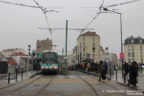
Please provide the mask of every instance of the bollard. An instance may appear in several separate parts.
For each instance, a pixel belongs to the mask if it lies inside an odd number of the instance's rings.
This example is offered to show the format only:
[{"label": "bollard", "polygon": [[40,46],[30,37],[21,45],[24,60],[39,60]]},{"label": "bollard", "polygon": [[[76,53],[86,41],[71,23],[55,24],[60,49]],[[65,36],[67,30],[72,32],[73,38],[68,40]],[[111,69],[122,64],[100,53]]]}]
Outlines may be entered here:
[{"label": "bollard", "polygon": [[10,84],[10,73],[9,71],[8,78],[8,84]]},{"label": "bollard", "polygon": [[111,79],[111,69],[109,70],[110,72],[110,81]]},{"label": "bollard", "polygon": [[17,75],[18,71],[16,69],[16,83],[17,81]]},{"label": "bollard", "polygon": [[125,72],[123,76],[124,78],[124,85],[126,82],[126,77]]},{"label": "bollard", "polygon": [[22,67],[21,79],[22,81],[23,79],[23,69]]},{"label": "bollard", "polygon": [[117,81],[117,68],[116,70],[116,83]]}]

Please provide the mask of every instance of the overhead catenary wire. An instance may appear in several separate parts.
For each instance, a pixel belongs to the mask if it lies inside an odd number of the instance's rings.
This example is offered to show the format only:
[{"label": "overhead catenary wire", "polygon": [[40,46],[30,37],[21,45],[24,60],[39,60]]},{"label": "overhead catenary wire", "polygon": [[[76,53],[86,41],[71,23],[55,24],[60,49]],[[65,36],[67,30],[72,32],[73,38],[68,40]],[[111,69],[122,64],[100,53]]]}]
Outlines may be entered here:
[{"label": "overhead catenary wire", "polygon": [[36,4],[42,11],[44,15],[45,19],[49,29],[49,32],[52,33],[52,30],[51,30],[49,21],[47,15],[46,16],[47,11],[46,10],[47,8],[42,7],[44,6],[40,6],[40,4],[35,0],[33,0]]},{"label": "overhead catenary wire", "polygon": [[14,3],[6,1],[4,1],[0,0],[1,3],[3,3],[7,4],[20,6],[27,7],[36,8],[40,8],[38,6],[28,5],[20,3]]},{"label": "overhead catenary wire", "polygon": [[[103,0],[101,5],[99,7],[99,12],[95,13],[97,14],[91,19],[93,20],[90,20],[90,21],[86,26],[85,28],[88,28],[93,22],[101,13],[103,7],[104,1],[105,0]],[[81,33],[85,30],[83,30],[79,33]]]},{"label": "overhead catenary wire", "polygon": [[[104,9],[105,8],[118,6],[127,4],[139,1],[141,0],[135,0],[124,2],[122,3],[109,5],[104,7],[103,4],[104,4],[104,0],[102,2],[102,3],[99,8],[99,12],[96,13],[96,14],[92,19],[87,25],[85,28],[88,28],[94,21],[101,13],[106,13],[101,11]],[[85,30],[83,30],[79,33],[81,33]]]},{"label": "overhead catenary wire", "polygon": [[139,1],[141,0],[131,0],[133,1],[129,1],[117,4],[113,4],[111,5],[105,6],[106,8],[111,7],[113,7],[123,5],[135,2]]},{"label": "overhead catenary wire", "polygon": [[[59,11],[51,10],[47,10],[47,8],[39,5],[39,3],[34,0],[33,0],[36,4],[38,6],[29,5],[20,3],[16,3],[5,1],[0,0],[0,3],[3,3],[13,5],[25,7],[38,8],[42,10],[44,14],[44,16],[46,20],[47,25],[50,26],[47,15],[46,16],[47,12],[57,12]],[[51,29],[49,29],[50,33],[52,33]]]}]

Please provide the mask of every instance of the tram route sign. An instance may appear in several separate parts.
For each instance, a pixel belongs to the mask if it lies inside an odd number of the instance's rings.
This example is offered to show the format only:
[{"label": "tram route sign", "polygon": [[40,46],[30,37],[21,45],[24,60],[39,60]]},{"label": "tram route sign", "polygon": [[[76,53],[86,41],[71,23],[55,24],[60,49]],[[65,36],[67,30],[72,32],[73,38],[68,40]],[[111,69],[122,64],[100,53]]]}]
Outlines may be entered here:
[{"label": "tram route sign", "polygon": [[124,53],[120,53],[120,59],[122,59],[123,61],[124,57]]}]

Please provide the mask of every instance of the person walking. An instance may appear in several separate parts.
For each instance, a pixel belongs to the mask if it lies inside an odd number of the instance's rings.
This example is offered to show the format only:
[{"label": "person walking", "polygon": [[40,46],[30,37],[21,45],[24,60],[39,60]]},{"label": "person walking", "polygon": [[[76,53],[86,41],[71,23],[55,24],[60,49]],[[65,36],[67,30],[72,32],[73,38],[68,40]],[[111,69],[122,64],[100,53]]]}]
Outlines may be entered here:
[{"label": "person walking", "polygon": [[82,71],[84,71],[84,63],[82,63],[81,68],[82,66]]},{"label": "person walking", "polygon": [[125,84],[127,79],[127,75],[129,72],[129,68],[130,68],[129,64],[125,62],[123,66],[124,74],[124,82]]},{"label": "person walking", "polygon": [[129,86],[131,84],[136,87],[138,87],[136,85],[138,81],[137,82],[138,72],[138,66],[136,62],[135,61],[133,62],[132,63],[129,69],[129,78],[127,86],[128,85]]},{"label": "person walking", "polygon": [[98,70],[98,65],[96,61],[95,66],[95,71],[97,74]]},{"label": "person walking", "polygon": [[87,72],[91,71],[90,70],[90,66],[91,68],[90,62],[88,62],[87,67]]},{"label": "person walking", "polygon": [[99,66],[99,73],[100,71],[99,81],[101,81],[101,79],[105,80],[106,78],[105,74],[106,74],[105,66],[104,65],[103,61],[100,61]]}]

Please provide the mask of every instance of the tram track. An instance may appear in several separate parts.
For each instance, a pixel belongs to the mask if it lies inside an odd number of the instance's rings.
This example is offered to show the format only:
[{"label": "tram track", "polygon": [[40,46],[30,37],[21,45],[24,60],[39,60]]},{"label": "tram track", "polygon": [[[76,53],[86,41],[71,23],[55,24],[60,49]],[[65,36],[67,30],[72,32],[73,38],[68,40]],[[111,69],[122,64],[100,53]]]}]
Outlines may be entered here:
[{"label": "tram track", "polygon": [[97,91],[93,86],[94,85],[92,85],[86,80],[79,75],[75,75],[84,82],[92,89],[95,94],[95,96],[99,96],[98,92]]},{"label": "tram track", "polygon": [[[102,82],[107,86],[113,88],[115,90],[123,90],[119,88],[118,88],[113,85],[111,85],[105,82]],[[93,75],[88,74],[86,75],[98,81],[98,78],[97,78]],[[118,93],[121,94],[123,96],[128,96],[124,93]],[[82,74],[84,74],[83,72]]]},{"label": "tram track", "polygon": [[[41,78],[43,77],[41,76],[37,78],[26,84],[20,87],[13,90],[13,92],[16,92],[32,84]],[[33,76],[33,78],[34,78],[34,77]]]},{"label": "tram track", "polygon": [[44,90],[45,89],[51,84],[54,78],[52,77],[51,77],[48,83],[44,86],[38,91],[36,92],[34,96],[39,96]]}]

